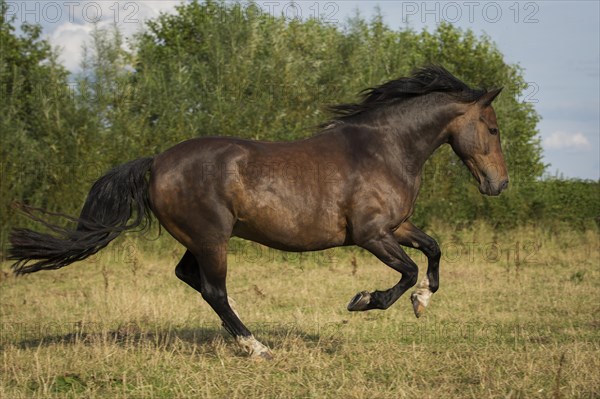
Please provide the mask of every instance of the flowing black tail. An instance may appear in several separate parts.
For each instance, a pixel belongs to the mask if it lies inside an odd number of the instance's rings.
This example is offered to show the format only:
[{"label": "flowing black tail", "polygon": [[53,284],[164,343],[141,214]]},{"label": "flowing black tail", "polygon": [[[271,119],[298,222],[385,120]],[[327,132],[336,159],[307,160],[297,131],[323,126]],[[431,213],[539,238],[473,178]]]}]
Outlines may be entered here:
[{"label": "flowing black tail", "polygon": [[[10,236],[11,247],[9,250],[8,259],[17,261],[11,266],[16,274],[32,273],[41,270],[58,269],[91,256],[106,246],[122,232],[139,227],[143,230],[150,226],[151,213],[146,175],[152,164],[153,158],[141,158],[116,167],[95,182],[89,193],[79,218],[75,218],[62,214],[51,213],[40,209],[21,205],[21,210],[30,217],[48,227],[54,234],[41,233],[26,229],[14,229]],[[64,217],[77,223],[76,229],[61,228],[39,218],[36,213]],[[136,216],[130,224],[126,224],[134,212]]]}]

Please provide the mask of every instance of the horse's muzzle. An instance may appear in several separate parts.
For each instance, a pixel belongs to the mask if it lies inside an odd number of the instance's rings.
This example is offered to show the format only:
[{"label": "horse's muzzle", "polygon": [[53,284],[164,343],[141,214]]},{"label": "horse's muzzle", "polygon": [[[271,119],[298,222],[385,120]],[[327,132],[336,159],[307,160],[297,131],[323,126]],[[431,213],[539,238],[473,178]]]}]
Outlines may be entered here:
[{"label": "horse's muzzle", "polygon": [[508,178],[498,181],[491,180],[487,179],[483,179],[479,186],[479,190],[481,194],[492,196],[497,196],[508,187],[509,182]]}]

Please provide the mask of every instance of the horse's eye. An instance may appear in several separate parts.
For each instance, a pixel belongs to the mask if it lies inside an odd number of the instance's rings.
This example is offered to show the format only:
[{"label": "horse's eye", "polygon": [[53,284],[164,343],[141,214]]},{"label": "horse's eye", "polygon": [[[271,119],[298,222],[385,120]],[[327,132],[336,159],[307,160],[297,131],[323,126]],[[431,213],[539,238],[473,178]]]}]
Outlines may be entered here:
[{"label": "horse's eye", "polygon": [[489,130],[490,134],[494,135],[498,134],[498,128],[489,128]]}]

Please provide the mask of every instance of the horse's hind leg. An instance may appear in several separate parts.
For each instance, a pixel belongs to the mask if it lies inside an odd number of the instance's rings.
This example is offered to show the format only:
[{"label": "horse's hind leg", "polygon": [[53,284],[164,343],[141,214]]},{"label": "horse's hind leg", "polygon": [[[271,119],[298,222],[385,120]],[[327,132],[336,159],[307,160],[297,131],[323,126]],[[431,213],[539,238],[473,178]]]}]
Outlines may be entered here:
[{"label": "horse's hind leg", "polygon": [[186,251],[184,255],[177,265],[175,271],[176,276],[181,280],[193,288],[200,293],[201,292],[200,281],[200,274],[199,267],[194,256],[190,251]]},{"label": "horse's hind leg", "polygon": [[[201,287],[200,282],[201,280],[200,269],[194,255],[188,250],[184,255],[176,267],[175,272],[177,277],[200,293],[201,293]],[[228,301],[235,314],[239,316],[239,315],[234,306],[235,301],[232,298],[228,296]]]},{"label": "horse's hind leg", "polygon": [[201,293],[202,296],[213,309],[221,319],[224,327],[236,340],[241,347],[253,357],[268,359],[272,358],[272,354],[268,348],[253,337],[251,333],[241,321],[229,302],[226,289],[226,242],[225,244],[205,246],[201,249],[195,250],[195,254],[189,251],[185,253],[176,268],[176,276]]}]

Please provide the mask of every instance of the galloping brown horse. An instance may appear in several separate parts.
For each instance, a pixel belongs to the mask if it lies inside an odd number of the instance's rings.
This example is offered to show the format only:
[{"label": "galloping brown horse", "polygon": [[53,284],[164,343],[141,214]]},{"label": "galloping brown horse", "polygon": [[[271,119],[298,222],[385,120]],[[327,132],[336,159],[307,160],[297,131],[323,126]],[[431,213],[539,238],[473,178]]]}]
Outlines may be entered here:
[{"label": "galloping brown horse", "polygon": [[[230,306],[226,290],[227,246],[230,237],[236,236],[286,251],[313,251],[337,246],[358,245],[401,274],[399,282],[388,290],[358,293],[347,306],[350,311],[386,309],[417,282],[418,268],[401,247],[406,246],[420,249],[428,258],[427,274],[411,297],[415,314],[420,315],[438,288],[440,251],[438,244],[409,221],[418,192],[424,163],[439,146],[448,142],[478,181],[480,193],[497,196],[509,183],[501,148],[496,116],[491,104],[501,90],[473,90],[441,67],[429,66],[415,71],[412,76],[391,81],[366,91],[360,103],[334,106],[335,117],[314,137],[294,142],[264,142],[222,137],[192,139],[181,143],[152,158],[142,158],[117,167],[98,180],[91,189],[74,230],[60,228],[43,221],[55,234],[39,233],[24,229],[15,229],[11,236],[10,258],[16,261],[13,267],[18,274],[62,267],[96,253],[123,231],[147,225],[153,212],[159,221],[187,250],[175,269],[176,275],[199,292],[220,317],[224,326],[252,356],[271,358],[270,350],[254,338]],[[25,212],[40,221],[32,208],[24,207]]]}]

